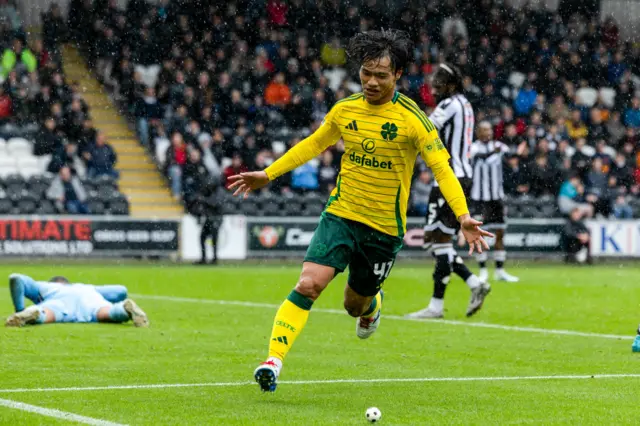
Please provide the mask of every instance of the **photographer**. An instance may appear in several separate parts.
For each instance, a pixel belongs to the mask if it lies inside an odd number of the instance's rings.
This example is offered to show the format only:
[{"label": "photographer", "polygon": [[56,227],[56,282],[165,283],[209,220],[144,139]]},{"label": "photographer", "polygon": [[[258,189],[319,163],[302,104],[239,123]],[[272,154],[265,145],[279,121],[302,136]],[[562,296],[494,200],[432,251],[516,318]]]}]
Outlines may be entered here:
[{"label": "photographer", "polygon": [[[200,237],[201,251],[201,259],[197,264],[217,264],[217,242],[219,229],[222,224],[222,201],[223,192],[217,180],[213,178],[209,178],[202,186],[201,190],[189,201],[189,212],[193,215],[199,217],[199,223],[202,225]],[[206,241],[211,236],[213,249],[213,258],[210,263],[207,261],[206,250]]]}]

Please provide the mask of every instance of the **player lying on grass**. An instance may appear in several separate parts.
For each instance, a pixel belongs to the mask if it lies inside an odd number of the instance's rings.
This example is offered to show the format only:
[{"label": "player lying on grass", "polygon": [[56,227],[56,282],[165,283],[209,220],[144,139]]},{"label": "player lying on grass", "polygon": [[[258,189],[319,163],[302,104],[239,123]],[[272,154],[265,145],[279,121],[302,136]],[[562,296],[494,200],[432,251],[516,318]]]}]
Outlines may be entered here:
[{"label": "player lying on grass", "polygon": [[381,289],[403,244],[411,179],[417,155],[421,155],[432,170],[445,198],[456,214],[471,252],[488,247],[482,236],[492,236],[478,227],[482,224],[470,217],[462,189],[449,164],[449,156],[431,122],[413,101],[396,91],[395,87],[411,52],[410,42],[405,32],[389,30],[357,34],[350,42],[349,56],[358,60],[363,91],[337,102],[330,111],[316,132],[296,145],[277,161],[263,171],[244,173],[231,177],[234,195],[241,194],[247,197],[250,191],[264,187],[271,181],[313,159],[342,138],[346,148],[335,188],[320,219],[306,254],[298,283],[277,311],[270,339],[268,359],[255,370],[254,376],[263,391],[274,391],[284,358],[306,324],[311,306],[337,274],[349,267],[350,272],[344,294],[344,306],[348,314],[356,318],[356,334],[361,339],[368,338],[379,326],[383,295]]},{"label": "player lying on grass", "polygon": [[634,341],[632,345],[632,351],[635,352],[640,352],[640,327],[639,325],[637,332],[637,334]]},{"label": "player lying on grass", "polygon": [[[20,327],[26,325],[33,325],[58,322],[65,323],[81,323],[100,322],[121,323],[132,320],[136,327],[147,327],[149,323],[146,315],[133,300],[127,298],[127,288],[120,285],[104,285],[100,286],[83,284],[71,284],[65,277],[57,276],[47,282],[37,281],[28,276],[14,273],[9,276],[9,284],[12,300],[16,312],[7,318],[5,325],[9,327]],[[25,308],[25,298],[30,300],[35,304]]]}]

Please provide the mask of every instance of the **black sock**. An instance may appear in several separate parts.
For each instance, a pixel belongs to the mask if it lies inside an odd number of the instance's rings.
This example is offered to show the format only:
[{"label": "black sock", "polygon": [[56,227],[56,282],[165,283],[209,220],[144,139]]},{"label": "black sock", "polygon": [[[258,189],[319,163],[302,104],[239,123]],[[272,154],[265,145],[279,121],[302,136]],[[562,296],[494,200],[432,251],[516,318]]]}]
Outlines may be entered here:
[{"label": "black sock", "polygon": [[502,269],[504,265],[504,261],[496,261],[496,268],[501,269]]},{"label": "black sock", "polygon": [[211,236],[212,240],[213,250],[213,263],[216,263],[218,260],[218,252],[217,254],[218,248],[218,228],[214,226],[214,230]]},{"label": "black sock", "polygon": [[206,242],[207,236],[204,234],[202,234],[200,239],[201,253],[201,258],[202,262],[205,262],[206,260]]},{"label": "black sock", "polygon": [[451,272],[451,265],[449,261],[449,254],[442,254],[440,255],[436,255],[436,263],[435,268],[433,273],[434,287],[433,297],[437,299],[443,299],[445,294],[446,288],[449,281],[450,276]]},{"label": "black sock", "polygon": [[468,267],[463,263],[463,259],[459,256],[456,255],[455,259],[451,266],[453,272],[459,276],[466,282],[467,280],[472,274]]},{"label": "black sock", "polygon": [[480,261],[482,262],[478,262],[480,268],[486,268],[486,261]]}]

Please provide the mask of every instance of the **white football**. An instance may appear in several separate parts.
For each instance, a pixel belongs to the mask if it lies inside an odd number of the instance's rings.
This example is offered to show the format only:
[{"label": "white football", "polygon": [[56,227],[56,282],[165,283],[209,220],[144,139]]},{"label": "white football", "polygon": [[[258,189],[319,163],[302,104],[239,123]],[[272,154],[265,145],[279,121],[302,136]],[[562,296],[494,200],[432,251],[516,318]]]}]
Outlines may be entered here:
[{"label": "white football", "polygon": [[372,423],[379,421],[381,417],[381,412],[378,408],[374,407],[369,407],[366,411],[365,415],[367,420]]}]

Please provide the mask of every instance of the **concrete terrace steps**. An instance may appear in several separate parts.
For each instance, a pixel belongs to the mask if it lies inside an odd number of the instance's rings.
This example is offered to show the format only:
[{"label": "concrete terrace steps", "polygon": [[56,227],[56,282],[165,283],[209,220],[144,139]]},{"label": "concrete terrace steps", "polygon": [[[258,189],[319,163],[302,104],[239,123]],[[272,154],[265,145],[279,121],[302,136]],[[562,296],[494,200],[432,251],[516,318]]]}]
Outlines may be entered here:
[{"label": "concrete terrace steps", "polygon": [[181,216],[184,212],[183,206],[174,200],[165,180],[147,151],[140,145],[134,131],[130,128],[126,118],[121,115],[117,106],[113,103],[100,84],[89,71],[75,48],[68,45],[63,48],[65,74],[69,80],[75,80],[79,82],[83,92],[83,97],[91,109],[92,116],[95,127],[105,133],[109,142],[113,147],[119,157],[116,166],[120,173],[119,188],[129,199],[131,216],[148,218],[157,217],[173,218]]}]

